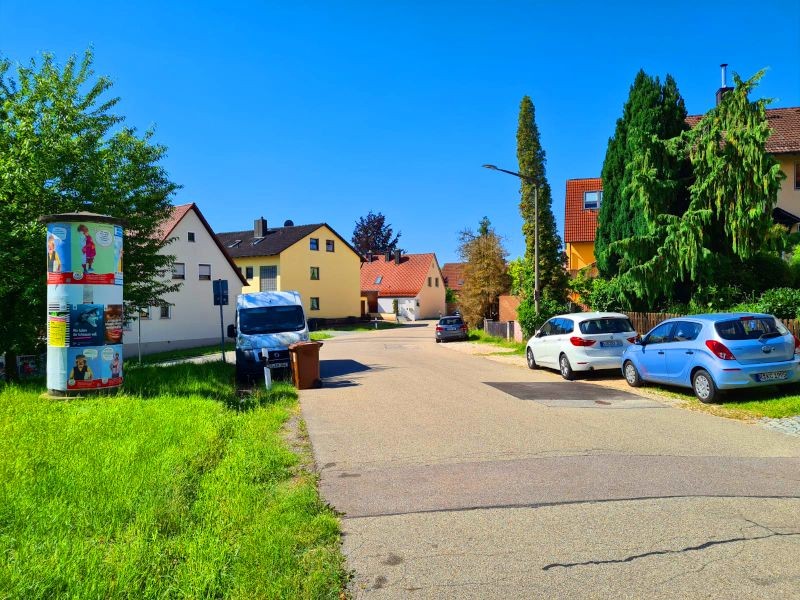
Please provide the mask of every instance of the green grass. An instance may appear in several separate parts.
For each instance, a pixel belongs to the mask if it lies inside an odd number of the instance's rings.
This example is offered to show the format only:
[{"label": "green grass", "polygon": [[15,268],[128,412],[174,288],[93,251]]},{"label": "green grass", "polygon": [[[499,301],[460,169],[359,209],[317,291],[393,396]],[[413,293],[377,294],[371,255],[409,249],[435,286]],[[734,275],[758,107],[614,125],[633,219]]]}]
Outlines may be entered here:
[{"label": "green grass", "polygon": [[302,467],[304,451],[293,452],[286,441],[284,425],[298,412],[296,391],[285,383],[240,400],[233,385],[233,365],[214,363],[140,368],[126,374],[125,394],[59,401],[40,398],[41,388],[33,384],[0,386],[0,563],[0,598],[338,598],[347,576],[339,549],[338,517],[318,497],[315,477]]},{"label": "green grass", "polygon": [[314,341],[319,341],[332,338],[335,336],[333,334],[327,331],[317,331],[310,333],[310,339]]},{"label": "green grass", "polygon": [[524,342],[519,342],[489,335],[481,330],[470,330],[468,334],[469,341],[497,346],[511,350],[513,352],[503,352],[507,355],[512,354],[525,355],[526,343]]},{"label": "green grass", "polygon": [[[145,355],[142,356],[142,365],[150,365],[158,363],[218,353],[220,352],[220,344],[193,348],[180,349]],[[125,367],[133,367],[138,366],[138,357],[135,353],[130,356],[125,358]],[[232,342],[225,342],[225,348],[226,352],[235,350],[235,344]]]},{"label": "green grass", "polygon": [[693,409],[729,417],[743,419],[765,417],[780,418],[800,415],[800,386],[792,385],[785,386],[772,386],[739,390],[725,394],[719,403],[707,405],[699,402],[692,392],[681,388],[654,386],[650,388],[661,394],[684,401],[688,407]]},{"label": "green grass", "polygon": [[368,323],[359,323],[351,325],[339,325],[328,327],[321,331],[325,332],[350,331],[362,332],[363,331],[371,331],[389,329],[400,327],[403,325],[389,321],[378,321],[376,329],[376,323],[372,322]]}]

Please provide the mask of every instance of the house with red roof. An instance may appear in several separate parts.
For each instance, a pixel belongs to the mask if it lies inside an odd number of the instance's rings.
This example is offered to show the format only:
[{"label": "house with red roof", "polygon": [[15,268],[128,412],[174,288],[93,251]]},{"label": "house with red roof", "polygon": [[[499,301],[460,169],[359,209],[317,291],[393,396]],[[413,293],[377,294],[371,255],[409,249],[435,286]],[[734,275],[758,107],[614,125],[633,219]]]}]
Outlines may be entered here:
[{"label": "house with red roof", "polygon": [[414,254],[405,254],[398,251],[382,255],[368,255],[366,260],[361,266],[361,290],[363,303],[362,312],[367,313],[393,314],[396,300],[398,314],[401,319],[412,321],[438,318],[445,313],[445,284],[443,275],[434,253]]},{"label": "house with red roof", "polygon": [[445,284],[445,287],[457,293],[461,291],[464,283],[464,268],[467,263],[445,263],[442,267],[442,272]]},{"label": "house with red roof", "polygon": [[228,284],[229,305],[223,307],[223,325],[235,323],[235,298],[247,283],[230,256],[218,239],[196,204],[191,203],[173,207],[171,214],[160,226],[155,234],[161,241],[172,239],[163,249],[162,253],[176,256],[168,278],[181,284],[179,291],[165,295],[166,305],[143,308],[138,320],[126,325],[124,336],[124,351],[126,356],[136,356],[140,347],[143,354],[167,350],[211,345],[220,342],[220,307],[213,304],[212,281],[219,279],[226,280]]},{"label": "house with red roof", "polygon": [[595,235],[597,226],[597,217],[603,194],[602,180],[598,178],[569,179],[566,184],[565,217],[565,230],[564,234],[565,250],[567,257],[567,269],[573,274],[586,267],[593,267],[595,263],[594,248]]}]

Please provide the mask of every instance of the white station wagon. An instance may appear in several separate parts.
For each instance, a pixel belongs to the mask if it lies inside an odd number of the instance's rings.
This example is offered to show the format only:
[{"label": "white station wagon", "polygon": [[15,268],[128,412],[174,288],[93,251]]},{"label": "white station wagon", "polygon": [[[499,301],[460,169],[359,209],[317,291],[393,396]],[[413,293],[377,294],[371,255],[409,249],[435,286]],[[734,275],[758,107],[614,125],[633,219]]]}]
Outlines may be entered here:
[{"label": "white station wagon", "polygon": [[589,312],[558,315],[545,322],[542,326],[527,343],[526,356],[528,367],[532,369],[543,367],[558,369],[564,379],[571,380],[575,378],[575,372],[599,370],[619,370],[623,351],[637,339],[637,334],[627,316],[621,313],[605,312]]}]

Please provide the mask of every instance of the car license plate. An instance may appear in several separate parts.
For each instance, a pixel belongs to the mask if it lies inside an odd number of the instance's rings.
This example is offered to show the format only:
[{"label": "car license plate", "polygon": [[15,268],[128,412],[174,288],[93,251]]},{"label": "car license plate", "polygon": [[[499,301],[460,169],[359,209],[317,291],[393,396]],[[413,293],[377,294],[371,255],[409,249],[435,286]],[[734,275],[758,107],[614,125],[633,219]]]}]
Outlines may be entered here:
[{"label": "car license plate", "polygon": [[762,373],[758,375],[758,381],[764,382],[767,381],[772,381],[783,380],[787,379],[788,375],[788,371],[777,371],[775,372]]},{"label": "car license plate", "polygon": [[289,364],[288,362],[279,362],[275,363],[270,363],[269,366],[270,369],[277,368],[288,368]]},{"label": "car license plate", "polygon": [[622,342],[619,340],[612,340],[608,341],[601,341],[600,344],[601,347],[618,347],[622,346]]}]

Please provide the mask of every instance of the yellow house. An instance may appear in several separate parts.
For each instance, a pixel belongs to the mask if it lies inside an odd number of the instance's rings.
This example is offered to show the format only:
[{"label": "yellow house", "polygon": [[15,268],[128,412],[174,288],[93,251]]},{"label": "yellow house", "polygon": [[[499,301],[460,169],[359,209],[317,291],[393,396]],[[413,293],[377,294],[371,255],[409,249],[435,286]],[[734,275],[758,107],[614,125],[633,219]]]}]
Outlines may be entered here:
[{"label": "yellow house", "polygon": [[296,226],[288,220],[283,227],[269,228],[266,219],[255,219],[253,230],[221,233],[216,235],[247,280],[247,285],[242,288],[242,293],[265,291],[299,291],[308,318],[336,318],[356,317],[361,314],[360,293],[360,272],[361,258],[351,245],[325,223]]},{"label": "yellow house", "polygon": [[594,244],[597,225],[597,217],[602,199],[602,180],[598,178],[568,179],[566,186],[565,213],[565,229],[564,238],[567,257],[567,268],[573,276],[577,271],[586,267],[593,267],[595,263]]}]

